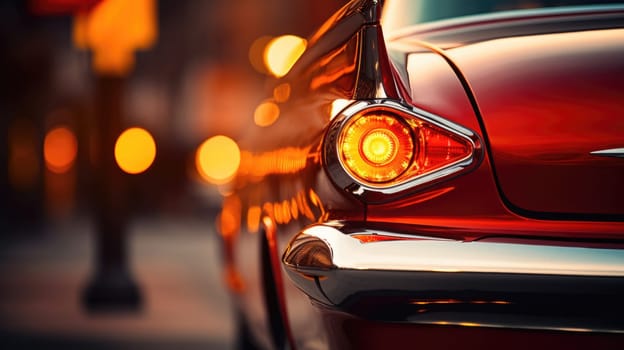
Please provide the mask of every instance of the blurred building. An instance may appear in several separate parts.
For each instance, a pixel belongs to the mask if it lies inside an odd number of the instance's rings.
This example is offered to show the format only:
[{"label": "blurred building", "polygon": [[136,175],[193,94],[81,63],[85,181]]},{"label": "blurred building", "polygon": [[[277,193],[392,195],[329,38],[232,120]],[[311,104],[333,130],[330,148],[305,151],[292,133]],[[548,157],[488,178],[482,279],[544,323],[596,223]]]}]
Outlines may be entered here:
[{"label": "blurred building", "polygon": [[[345,2],[344,0],[157,0],[157,41],[149,49],[136,52],[133,69],[115,82],[119,101],[97,95],[102,81],[93,69],[93,52],[77,49],[73,36],[74,16],[64,13],[42,15],[33,12],[32,3],[46,0],[0,0],[0,334],[4,348],[41,348],[56,344],[58,348],[118,347],[118,337],[128,338],[126,348],[180,348],[171,344],[192,344],[205,349],[213,334],[222,334],[228,305],[221,282],[219,246],[212,222],[222,199],[217,187],[202,179],[196,166],[196,150],[204,141],[216,135],[237,139],[254,123],[254,111],[269,90],[266,70],[260,66],[258,47],[284,33],[306,37]],[[132,226],[130,267],[146,297],[142,317],[90,318],[81,307],[80,298],[97,264],[97,218],[102,211],[95,194],[101,189],[99,128],[107,123],[106,112],[118,110],[122,129],[137,127],[148,134],[148,144],[155,143],[155,159],[141,160],[144,167],[136,171],[122,165],[114,169],[123,186],[121,200],[112,204],[126,211],[122,225]],[[129,140],[126,153],[143,147]],[[215,327],[213,333],[205,333],[206,327]],[[154,157],[153,152],[143,152],[143,156]],[[103,100],[120,106],[102,105]],[[100,4],[118,0],[99,0]]]},{"label": "blurred building", "polygon": [[[191,1],[160,0],[157,4],[158,39],[152,49],[137,52],[134,68],[123,83],[122,113],[124,127],[138,126],[149,131],[157,144],[157,155],[151,167],[141,174],[128,176],[129,206],[135,214],[146,215],[165,213],[175,215],[195,214],[211,207],[205,196],[213,199],[215,190],[205,186],[197,175],[194,163],[194,153],[199,144],[210,136],[221,134],[237,139],[253,121],[253,112],[265,92],[266,77],[252,67],[249,57],[250,47],[258,38],[289,34],[307,37],[335,10],[345,2],[341,0],[281,0]],[[94,77],[90,53],[76,48],[72,42],[72,16],[64,15],[39,16],[33,13],[28,1],[8,0],[0,3],[0,69],[3,78],[0,84],[0,128],[2,136],[0,150],[2,202],[0,209],[2,232],[35,232],[50,221],[71,219],[78,215],[89,216],[93,209],[90,204],[92,136],[94,125]],[[44,139],[49,132],[60,127],[70,130],[77,143],[66,170],[52,169],[44,154]]]}]

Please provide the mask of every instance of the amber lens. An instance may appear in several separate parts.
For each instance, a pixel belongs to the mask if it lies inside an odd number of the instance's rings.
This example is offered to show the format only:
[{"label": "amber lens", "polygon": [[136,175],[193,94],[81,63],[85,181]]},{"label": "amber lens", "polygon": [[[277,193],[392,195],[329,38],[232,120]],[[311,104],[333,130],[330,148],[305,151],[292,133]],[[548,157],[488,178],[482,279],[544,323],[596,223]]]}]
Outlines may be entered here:
[{"label": "amber lens", "polygon": [[382,183],[393,181],[403,173],[410,165],[414,151],[414,144],[409,127],[391,114],[374,113],[353,118],[343,129],[339,142],[341,159],[347,170],[354,176],[367,182]]}]

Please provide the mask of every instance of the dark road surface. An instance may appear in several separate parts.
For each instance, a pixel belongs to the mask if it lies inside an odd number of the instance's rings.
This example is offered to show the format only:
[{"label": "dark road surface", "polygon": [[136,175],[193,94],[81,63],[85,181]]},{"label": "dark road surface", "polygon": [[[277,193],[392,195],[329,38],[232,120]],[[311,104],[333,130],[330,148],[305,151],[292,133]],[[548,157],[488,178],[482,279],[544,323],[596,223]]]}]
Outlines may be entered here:
[{"label": "dark road surface", "polygon": [[210,222],[197,220],[146,219],[132,223],[129,230],[132,255],[132,272],[142,288],[144,307],[137,313],[91,315],[84,312],[80,304],[80,295],[90,276],[91,269],[93,228],[87,220],[75,221],[46,228],[45,232],[38,234],[23,234],[17,238],[0,240],[0,341],[2,349],[45,349],[68,348],[101,349],[231,349],[233,345],[233,320],[230,301],[221,282],[219,263],[218,239]]}]

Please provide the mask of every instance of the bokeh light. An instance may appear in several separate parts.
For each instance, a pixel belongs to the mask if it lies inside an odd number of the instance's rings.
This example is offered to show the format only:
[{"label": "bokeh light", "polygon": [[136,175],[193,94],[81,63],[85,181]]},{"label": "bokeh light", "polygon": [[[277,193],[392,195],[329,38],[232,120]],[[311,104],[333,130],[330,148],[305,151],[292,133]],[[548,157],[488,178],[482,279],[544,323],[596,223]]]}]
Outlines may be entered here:
[{"label": "bokeh light", "polygon": [[260,73],[264,74],[268,73],[266,65],[264,61],[264,52],[267,45],[273,38],[269,36],[261,36],[255,40],[250,46],[248,53],[248,56],[250,63],[254,69]]},{"label": "bokeh light", "polygon": [[282,103],[286,102],[290,98],[291,88],[291,87],[289,83],[282,83],[280,84],[274,88],[273,93],[273,98],[274,98],[276,102]]},{"label": "bokeh light", "polygon": [[254,123],[259,126],[266,127],[272,125],[279,117],[280,111],[279,106],[275,103],[271,101],[265,101],[256,107],[254,114]]},{"label": "bokeh light", "polygon": [[270,73],[277,77],[285,76],[303,53],[306,49],[307,41],[300,37],[293,35],[284,35],[272,39],[267,45],[264,52],[264,61],[266,66]]},{"label": "bokeh light", "polygon": [[116,142],[114,151],[115,155],[115,159],[119,167],[125,172],[131,174],[138,174],[147,170],[153,164],[156,154],[156,145],[152,136],[149,132],[142,128],[134,127],[126,130],[120,135]]},{"label": "bokeh light", "polygon": [[84,49],[89,48],[93,50],[93,66],[99,72],[110,74],[127,74],[134,64],[134,50],[150,48],[155,42],[158,34],[158,28],[156,16],[157,4],[155,0],[108,0],[101,2],[90,11],[79,12],[74,19],[73,34],[73,40],[76,47]]},{"label": "bokeh light", "polygon": [[46,135],[44,141],[44,158],[46,166],[49,170],[55,173],[65,173],[72,167],[76,159],[77,151],[77,139],[73,132],[68,128],[64,126],[60,126],[49,131]]},{"label": "bokeh light", "polygon": [[226,136],[220,135],[210,138],[202,143],[199,147],[196,153],[196,167],[202,178],[211,183],[216,184],[222,184],[228,182],[236,173],[240,164],[240,151],[238,146],[235,141]]}]

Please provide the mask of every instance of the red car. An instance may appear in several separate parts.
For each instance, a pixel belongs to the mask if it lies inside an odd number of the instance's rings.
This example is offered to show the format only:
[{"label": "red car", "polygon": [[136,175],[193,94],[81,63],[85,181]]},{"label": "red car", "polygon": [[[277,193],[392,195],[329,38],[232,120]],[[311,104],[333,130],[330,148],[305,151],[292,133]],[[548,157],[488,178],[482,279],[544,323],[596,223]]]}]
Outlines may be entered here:
[{"label": "red car", "polygon": [[271,99],[279,111],[277,120],[240,140],[241,162],[231,193],[225,197],[218,225],[224,239],[227,282],[235,297],[242,347],[314,349],[477,348],[510,349],[543,348],[587,349],[624,348],[624,70],[624,4],[607,1],[396,1],[354,0],[346,5],[309,38],[307,49],[285,76],[277,81]]}]

